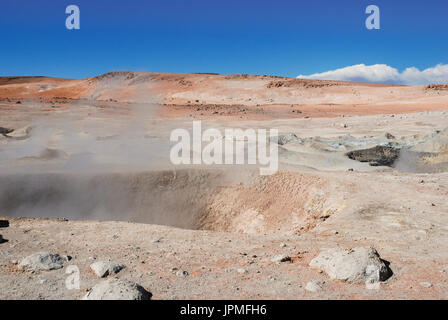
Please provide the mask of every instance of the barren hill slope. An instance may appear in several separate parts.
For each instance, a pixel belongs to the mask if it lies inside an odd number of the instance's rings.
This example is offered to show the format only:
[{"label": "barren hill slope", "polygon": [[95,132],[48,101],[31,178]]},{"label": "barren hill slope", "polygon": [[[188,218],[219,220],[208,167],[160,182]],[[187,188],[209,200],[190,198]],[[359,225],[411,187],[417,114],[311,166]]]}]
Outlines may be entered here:
[{"label": "barren hill slope", "polygon": [[219,116],[249,119],[258,119],[332,116],[416,112],[446,109],[448,92],[445,86],[419,86],[415,87],[332,81],[306,80],[284,77],[249,75],[188,74],[156,73],[112,72],[97,77],[78,80],[73,80],[42,77],[8,77],[0,78],[0,100],[14,102],[22,100],[35,100],[51,103],[68,103],[77,99],[122,103],[153,103],[164,107],[161,111],[164,116],[171,117],[197,116],[206,118]]}]

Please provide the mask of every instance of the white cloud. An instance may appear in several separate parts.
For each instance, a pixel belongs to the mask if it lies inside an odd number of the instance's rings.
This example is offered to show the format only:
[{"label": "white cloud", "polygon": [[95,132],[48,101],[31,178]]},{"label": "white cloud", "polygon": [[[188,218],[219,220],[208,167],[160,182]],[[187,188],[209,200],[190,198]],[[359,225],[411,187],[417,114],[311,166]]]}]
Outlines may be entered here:
[{"label": "white cloud", "polygon": [[334,80],[364,82],[387,83],[413,85],[418,85],[444,83],[448,83],[448,65],[440,64],[434,67],[426,69],[421,71],[414,67],[409,67],[400,73],[397,69],[384,64],[379,64],[367,66],[364,64],[355,65],[320,73],[309,75],[299,75],[297,78],[309,79]]}]

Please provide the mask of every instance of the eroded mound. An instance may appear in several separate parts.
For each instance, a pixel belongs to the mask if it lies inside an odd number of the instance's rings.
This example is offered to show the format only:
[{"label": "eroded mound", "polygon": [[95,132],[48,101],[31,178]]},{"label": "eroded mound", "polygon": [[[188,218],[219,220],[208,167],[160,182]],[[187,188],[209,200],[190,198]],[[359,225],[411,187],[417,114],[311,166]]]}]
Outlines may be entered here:
[{"label": "eroded mound", "polygon": [[336,184],[316,175],[281,172],[274,175],[259,177],[249,184],[243,184],[221,187],[209,197],[207,204],[199,221],[198,227],[202,229],[233,232],[256,233],[263,233],[271,231],[281,232],[287,234],[298,233],[308,231],[344,207],[343,198],[336,189]]}]

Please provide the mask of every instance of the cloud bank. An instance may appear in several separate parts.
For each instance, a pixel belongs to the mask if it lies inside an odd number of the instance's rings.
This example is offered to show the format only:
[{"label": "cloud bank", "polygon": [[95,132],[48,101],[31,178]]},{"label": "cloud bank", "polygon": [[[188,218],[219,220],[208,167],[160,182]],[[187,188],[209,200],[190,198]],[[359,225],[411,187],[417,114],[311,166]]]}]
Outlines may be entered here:
[{"label": "cloud bank", "polygon": [[448,64],[439,64],[434,67],[425,69],[421,71],[414,67],[406,68],[401,74],[397,69],[384,64],[378,64],[367,66],[364,64],[359,64],[330,71],[308,75],[300,75],[296,78],[323,80],[337,80],[346,81],[365,82],[412,85],[418,85],[433,84],[448,83]]}]

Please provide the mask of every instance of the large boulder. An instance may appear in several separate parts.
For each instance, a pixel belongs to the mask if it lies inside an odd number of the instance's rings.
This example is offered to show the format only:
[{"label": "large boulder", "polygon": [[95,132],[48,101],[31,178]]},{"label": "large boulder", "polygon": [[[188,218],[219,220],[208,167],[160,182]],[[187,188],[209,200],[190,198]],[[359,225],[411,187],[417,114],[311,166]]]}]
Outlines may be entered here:
[{"label": "large boulder", "polygon": [[381,259],[378,253],[374,248],[368,247],[357,247],[352,249],[343,249],[337,248],[324,250],[315,258],[310,262],[310,266],[319,268],[327,273],[331,279],[337,279],[352,282],[365,282],[369,281],[373,282],[384,281],[392,275],[392,272],[385,261]]},{"label": "large boulder", "polygon": [[148,300],[151,298],[152,294],[144,289],[143,287],[133,282],[114,278],[110,278],[99,283],[89,290],[87,294],[83,298],[83,300]]},{"label": "large boulder", "polygon": [[109,275],[115,274],[122,270],[124,266],[115,262],[108,260],[106,261],[98,261],[90,265],[90,267],[95,274],[99,277],[101,278],[106,277]]},{"label": "large boulder", "polygon": [[378,145],[371,148],[351,151],[345,154],[351,159],[356,160],[362,162],[368,162],[372,166],[392,166],[397,159],[400,155],[400,150],[393,147],[387,146],[382,146]]},{"label": "large boulder", "polygon": [[46,252],[40,252],[31,255],[25,258],[19,263],[18,268],[22,270],[30,270],[34,271],[49,270],[53,270],[62,268],[65,260],[63,257],[58,254],[53,254]]}]

